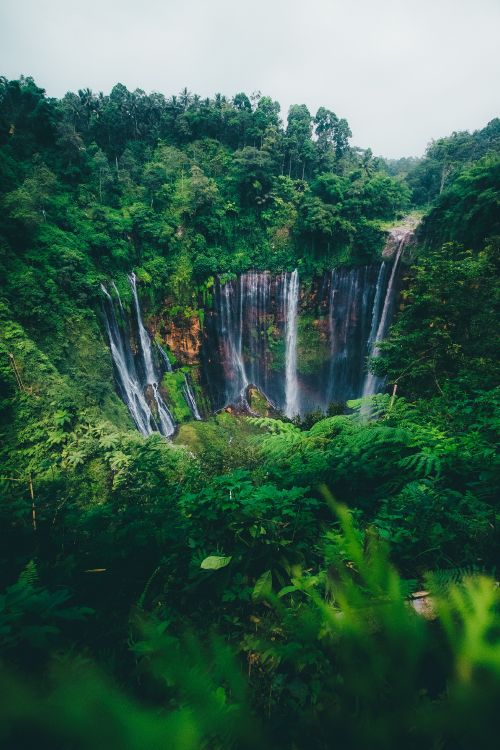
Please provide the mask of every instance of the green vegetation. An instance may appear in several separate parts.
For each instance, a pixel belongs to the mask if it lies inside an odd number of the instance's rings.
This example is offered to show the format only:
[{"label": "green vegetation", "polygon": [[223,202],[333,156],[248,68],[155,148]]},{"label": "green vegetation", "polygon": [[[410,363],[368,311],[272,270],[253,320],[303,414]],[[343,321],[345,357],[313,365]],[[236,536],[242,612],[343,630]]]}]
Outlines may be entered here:
[{"label": "green vegetation", "polygon": [[[108,97],[82,90],[59,101],[47,98],[31,79],[0,82],[0,274],[0,625],[1,667],[0,744],[8,748],[171,748],[182,750],[245,748],[463,749],[495,748],[500,676],[498,564],[498,394],[499,120],[474,134],[457,134],[432,144],[423,160],[389,163],[350,147],[348,123],[322,107],[313,118],[302,104],[291,107],[285,128],[280,123],[278,105],[267,97],[202,100],[186,91],[169,99],[116,85]],[[200,317],[199,300],[210,296],[215,273],[233,274],[252,267],[277,271],[299,266],[305,279],[337,263],[367,263],[379,257],[386,227],[410,208],[425,213],[407,270],[399,313],[371,368],[387,377],[388,392],[298,421],[220,413],[202,422],[192,421],[182,396],[183,370],[166,374],[164,385],[180,427],[172,443],[155,434],[144,439],[135,429],[115,387],[100,305],[99,282],[114,279],[125,306],[131,302],[125,274],[135,269],[151,328],[167,299],[171,316]],[[304,316],[298,335],[312,350],[306,366],[312,372],[324,354],[313,321]],[[427,617],[415,612],[410,593],[429,591]],[[255,394],[256,413],[267,414],[267,405]]]},{"label": "green vegetation", "polygon": [[180,370],[165,373],[163,377],[163,386],[168,399],[172,414],[177,424],[191,420],[191,412],[183,394],[183,389],[185,382],[185,374]]},{"label": "green vegetation", "polygon": [[299,372],[306,375],[314,373],[328,361],[330,354],[329,349],[326,342],[319,331],[312,316],[303,314],[298,319],[298,362]]}]

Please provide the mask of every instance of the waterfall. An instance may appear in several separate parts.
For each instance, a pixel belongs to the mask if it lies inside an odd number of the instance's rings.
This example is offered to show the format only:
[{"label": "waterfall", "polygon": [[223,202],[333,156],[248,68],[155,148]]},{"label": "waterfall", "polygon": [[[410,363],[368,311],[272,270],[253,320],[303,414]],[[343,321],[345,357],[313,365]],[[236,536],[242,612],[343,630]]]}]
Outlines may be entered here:
[{"label": "waterfall", "polygon": [[285,340],[286,344],[285,353],[285,416],[292,418],[300,413],[299,404],[299,392],[297,376],[297,317],[299,294],[299,281],[297,268],[290,274],[286,274],[285,280],[284,305],[285,331]]},{"label": "waterfall", "polygon": [[244,316],[244,324],[247,329],[247,346],[250,362],[250,382],[266,391],[267,387],[266,348],[266,321],[269,292],[270,276],[265,272],[250,272],[241,276],[241,298],[243,302]]},{"label": "waterfall", "polygon": [[327,380],[323,390],[324,400],[318,399],[323,408],[327,408],[332,402],[342,403],[361,394],[365,373],[365,355],[371,320],[370,316],[374,302],[375,288],[374,282],[377,269],[374,265],[359,267],[334,269],[330,275],[330,283],[326,293],[328,294],[327,314],[330,357]]},{"label": "waterfall", "polygon": [[190,383],[186,375],[184,373],[184,379],[183,394],[186,401],[195,420],[203,420],[198,409],[196,401],[195,396]]},{"label": "waterfall", "polygon": [[377,343],[386,335],[393,311],[400,265],[400,253],[398,249],[394,261],[387,260],[365,266],[343,267],[326,272],[319,278],[308,280],[304,288],[303,346],[298,350],[299,275],[297,270],[272,276],[269,272],[249,271],[225,283],[218,278],[215,285],[212,306],[205,314],[201,354],[201,384],[215,411],[230,405],[246,406],[247,385],[255,386],[271,404],[289,417],[319,409],[326,411],[331,403],[344,403],[348,400],[358,398],[375,383],[366,373],[367,355],[377,353]]},{"label": "waterfall", "polygon": [[383,261],[379,270],[376,285],[376,290],[373,308],[372,311],[372,319],[370,332],[368,342],[369,351],[371,352],[373,344],[377,337],[377,331],[380,318],[380,308],[385,277],[387,269],[387,264]]},{"label": "waterfall", "polygon": [[169,437],[175,432],[175,423],[171,413],[162,398],[156,382],[152,383],[153,393],[153,397],[155,401],[157,409],[159,424],[159,430],[164,436]]},{"label": "waterfall", "polygon": [[[291,418],[319,409],[326,412],[332,403],[338,404],[373,393],[383,386],[383,381],[366,371],[367,358],[380,356],[380,343],[387,334],[395,304],[402,252],[412,232],[406,225],[391,231],[381,263],[325,271],[320,277],[299,280],[299,270],[273,275],[267,271],[249,271],[224,282],[220,276],[216,278],[210,305],[204,312],[202,329],[189,332],[191,339],[200,334],[200,385],[214,412],[232,405],[248,411],[248,386],[254,386],[273,407]],[[106,325],[120,393],[140,431],[145,435],[156,429],[165,435],[173,434],[175,423],[160,390],[161,374],[173,369],[167,351],[152,339],[143,323],[136,277],[133,273],[128,277],[133,297],[132,311],[124,308],[115,283],[103,288]],[[192,384],[187,376],[180,383],[183,396],[194,419],[201,419]],[[298,349],[299,293],[301,301],[301,345]],[[136,343],[137,351],[131,352],[131,340]]]},{"label": "waterfall", "polygon": [[243,323],[244,319],[243,310],[243,285],[241,276],[237,292],[233,282],[228,282],[223,285],[218,285],[218,298],[220,326],[220,338],[225,351],[224,364],[227,370],[226,379],[226,405],[238,403],[246,404],[246,389],[249,384],[243,359]]},{"label": "waterfall", "polygon": [[122,335],[117,323],[113,300],[105,286],[101,283],[101,289],[105,296],[105,323],[119,388],[123,399],[139,431],[144,435],[148,435],[153,431],[152,424],[154,420],[138,378],[132,354],[128,342],[128,337]]},{"label": "waterfall", "polygon": [[152,354],[151,340],[143,324],[138,297],[136,283],[136,277],[133,272],[128,278],[131,286],[135,305],[136,315],[136,320],[139,336],[146,381],[146,386],[151,386],[153,393],[153,399],[155,403],[159,422],[158,428],[160,432],[168,438],[175,432],[175,423],[171,414],[167,406],[164,402],[158,388],[158,384],[159,378],[155,371]]},{"label": "waterfall", "polygon": [[[115,293],[119,303],[121,313],[124,315],[124,310],[121,298],[118,290],[114,281],[113,280],[111,285]],[[102,289],[102,284],[101,287]]]},{"label": "waterfall", "polygon": [[[379,343],[385,338],[389,325],[391,313],[394,301],[394,290],[396,274],[403,251],[408,239],[408,235],[404,234],[400,240],[385,293],[385,297],[381,315],[379,317],[381,302],[381,294],[380,273],[377,283],[377,287],[372,318],[372,324],[369,343],[371,347],[370,354],[370,358],[377,358],[380,354],[380,350]],[[368,372],[366,378],[363,389],[363,397],[369,396],[375,394],[383,385],[384,379],[376,376],[373,372]],[[381,272],[384,265],[384,262],[381,267]]]},{"label": "waterfall", "polygon": [[[101,289],[105,297],[105,323],[119,388],[123,399],[139,431],[145,436],[157,431],[169,438],[175,430],[175,422],[159,391],[158,384],[160,378],[156,373],[153,362],[150,338],[143,325],[136,287],[136,278],[133,273],[129,278],[134,298],[137,325],[140,341],[140,363],[145,376],[142,380],[138,374],[133,355],[130,348],[130,333],[126,325],[126,319],[120,297],[114,283],[113,288],[118,299],[124,328],[123,333],[119,328],[116,317],[114,301],[105,286],[101,283]],[[155,408],[151,409],[145,394],[147,394]]]},{"label": "waterfall", "polygon": [[136,276],[133,272],[128,278],[132,289],[136,313],[136,320],[139,333],[140,342],[145,370],[146,380],[147,384],[154,384],[157,380],[154,369],[152,358],[150,338],[143,324],[138,297],[136,285]]},{"label": "waterfall", "polygon": [[165,365],[167,373],[168,372],[172,372],[172,365],[169,358],[167,353],[164,349],[160,344],[156,343],[157,348],[160,354]]},{"label": "waterfall", "polygon": [[243,300],[244,296],[243,289],[243,276],[240,276],[239,291],[239,307],[238,330],[235,352],[237,356],[237,365],[241,372],[242,386],[242,391],[246,390],[248,383],[245,366],[243,360]]},{"label": "waterfall", "polygon": [[357,373],[354,365],[355,361],[356,342],[358,331],[359,312],[357,308],[360,298],[359,290],[361,285],[360,274],[361,269],[334,269],[331,273],[328,319],[328,323],[330,343],[330,364],[327,391],[327,402],[335,400],[342,401],[350,397],[351,393],[351,387],[356,388]]}]

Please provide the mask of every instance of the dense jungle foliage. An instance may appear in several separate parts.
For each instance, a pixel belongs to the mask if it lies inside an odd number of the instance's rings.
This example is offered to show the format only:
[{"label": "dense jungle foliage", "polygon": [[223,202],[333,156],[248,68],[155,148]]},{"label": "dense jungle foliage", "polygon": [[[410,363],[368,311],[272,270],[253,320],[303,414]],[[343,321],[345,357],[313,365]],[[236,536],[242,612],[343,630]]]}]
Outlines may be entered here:
[{"label": "dense jungle foliage", "polygon": [[[169,99],[116,85],[108,97],[86,90],[54,100],[29,78],[0,82],[0,323],[0,627],[1,661],[0,745],[13,748],[284,748],[494,748],[500,683],[500,617],[497,585],[499,375],[500,122],[433,142],[422,159],[385,160],[351,146],[348,122],[322,107],[313,117],[304,105],[292,105],[284,126],[277,103],[262,95],[201,99],[185,90]],[[408,264],[400,309],[380,356],[369,365],[388,380],[386,393],[298,421],[219,414],[205,421],[184,423],[173,441],[139,435],[117,393],[101,313],[99,283],[135,270],[151,315],[167,294],[189,312],[214,273],[236,273],[252,268],[280,271],[299,267],[306,277],[339,264],[363,264],[379,259],[387,227],[411,212],[423,216]],[[431,597],[411,598],[424,588]]]}]

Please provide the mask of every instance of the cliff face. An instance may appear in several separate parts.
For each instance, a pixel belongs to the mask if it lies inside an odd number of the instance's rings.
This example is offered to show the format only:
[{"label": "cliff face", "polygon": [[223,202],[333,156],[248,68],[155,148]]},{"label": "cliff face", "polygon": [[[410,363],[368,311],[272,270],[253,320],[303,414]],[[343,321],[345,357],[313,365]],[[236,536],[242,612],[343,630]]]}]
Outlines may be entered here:
[{"label": "cliff face", "polygon": [[387,260],[393,258],[396,254],[400,246],[409,247],[414,240],[415,233],[420,220],[418,216],[410,215],[403,220],[400,224],[389,231],[384,248],[382,252],[382,258]]},{"label": "cliff face", "polygon": [[[383,389],[383,382],[368,374],[367,363],[369,356],[378,356],[378,344],[386,335],[397,304],[401,281],[402,254],[412,235],[412,227],[405,225],[391,231],[381,262],[372,265],[333,269],[312,280],[302,281],[298,271],[273,275],[268,272],[249,272],[227,281],[217,277],[208,293],[199,297],[197,310],[182,308],[169,298],[164,301],[162,312],[148,319],[148,336],[142,326],[139,300],[135,294],[135,314],[129,315],[129,325],[123,317],[123,330],[128,330],[128,344],[137,372],[131,380],[151,384],[157,377],[160,397],[170,405],[175,423],[203,415],[229,407],[249,411],[257,390],[271,408],[292,416],[320,409],[324,411],[333,405]],[[148,345],[151,374],[146,366]],[[121,316],[125,314],[118,298]],[[146,393],[148,404],[153,399]]]},{"label": "cliff face", "polygon": [[325,410],[333,402],[342,402],[362,395],[366,378],[366,363],[376,340],[385,334],[395,308],[399,285],[399,274],[392,260],[369,266],[334,270],[306,284],[298,284],[295,319],[291,322],[290,273],[273,276],[265,272],[246,274],[224,284],[216,280],[213,297],[201,316],[167,316],[154,322],[155,335],[174,355],[178,365],[192,368],[193,381],[199,386],[214,411],[245,400],[245,389],[250,385],[257,387],[276,408],[285,411],[295,388],[297,395],[294,407],[302,414],[317,408]]},{"label": "cliff face", "polygon": [[171,301],[167,299],[164,303],[165,314],[151,319],[150,329],[157,340],[173,354],[179,365],[194,366],[198,365],[200,361],[200,353],[203,337],[203,329],[199,314],[186,315],[182,310],[172,315],[167,314],[172,307]]}]

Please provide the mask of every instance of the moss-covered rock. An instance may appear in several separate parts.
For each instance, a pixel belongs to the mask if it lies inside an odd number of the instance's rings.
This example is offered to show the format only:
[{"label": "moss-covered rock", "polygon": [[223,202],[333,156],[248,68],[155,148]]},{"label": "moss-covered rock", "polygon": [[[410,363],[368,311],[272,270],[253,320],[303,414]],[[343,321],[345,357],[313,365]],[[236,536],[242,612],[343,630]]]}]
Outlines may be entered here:
[{"label": "moss-covered rock", "polygon": [[265,396],[261,392],[258,388],[251,386],[247,390],[247,400],[251,413],[254,414],[265,417],[277,417],[278,415],[277,411]]},{"label": "moss-covered rock", "polygon": [[177,424],[186,422],[192,419],[191,411],[187,403],[184,395],[185,381],[184,372],[181,370],[175,370],[177,371],[165,373],[162,380],[162,390],[164,391],[167,403],[174,419]]},{"label": "moss-covered rock", "polygon": [[310,375],[319,371],[330,358],[330,353],[327,341],[320,328],[320,321],[312,316],[302,313],[297,320],[297,365],[299,373],[303,375]]},{"label": "moss-covered rock", "polygon": [[283,370],[285,366],[286,348],[286,342],[284,337],[276,325],[271,324],[267,331],[267,339],[270,358],[270,369],[276,371]]}]

